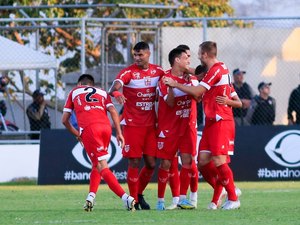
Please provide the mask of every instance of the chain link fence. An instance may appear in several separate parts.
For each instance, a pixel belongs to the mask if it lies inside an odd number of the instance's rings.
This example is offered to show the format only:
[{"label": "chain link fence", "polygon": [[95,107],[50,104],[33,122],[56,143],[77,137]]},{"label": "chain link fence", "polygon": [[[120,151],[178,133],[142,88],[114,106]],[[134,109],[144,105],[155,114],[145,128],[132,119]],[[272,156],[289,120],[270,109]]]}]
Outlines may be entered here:
[{"label": "chain link fence", "polygon": [[[83,71],[94,75],[98,85],[107,91],[118,72],[123,68],[132,63],[132,46],[139,41],[143,40],[150,44],[151,52],[151,63],[159,64],[165,69],[169,69],[168,58],[168,52],[180,44],[187,44],[191,50],[191,66],[195,67],[200,63],[197,56],[199,44],[207,39],[218,43],[218,59],[226,64],[232,73],[238,67],[241,71],[245,71],[244,80],[252,88],[254,96],[259,94],[258,86],[261,82],[272,83],[269,87],[270,94],[276,103],[274,119],[271,124],[278,125],[288,125],[287,116],[288,103],[290,92],[300,84],[300,17],[292,18],[208,18],[148,19],[76,18],[50,19],[0,19],[0,36],[20,43],[26,47],[36,51],[56,58],[58,67],[54,69],[14,69],[1,71],[1,77],[8,77],[7,83],[0,83],[0,98],[6,103],[7,109],[6,114],[1,116],[0,123],[14,124],[25,137],[29,139],[30,125],[26,110],[32,102],[32,93],[37,89],[43,90],[47,106],[47,112],[50,118],[51,128],[63,128],[60,122],[61,114],[66,95],[76,84],[77,79]],[[30,58],[22,52],[17,52],[31,63],[35,63],[35,58]],[[7,55],[0,55],[0,66],[2,59]],[[5,126],[1,126],[2,130],[6,131]],[[1,48],[9,48],[9,46],[1,46]],[[117,105],[118,110],[122,107]]]}]

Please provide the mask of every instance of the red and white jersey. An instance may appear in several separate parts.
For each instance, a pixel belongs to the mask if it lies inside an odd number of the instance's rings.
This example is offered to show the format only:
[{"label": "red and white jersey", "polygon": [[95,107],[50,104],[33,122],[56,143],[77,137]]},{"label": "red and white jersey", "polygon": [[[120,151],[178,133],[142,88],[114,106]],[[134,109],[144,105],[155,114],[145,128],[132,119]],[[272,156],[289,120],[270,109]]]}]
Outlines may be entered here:
[{"label": "red and white jersey", "polygon": [[232,108],[226,105],[218,104],[215,100],[217,96],[222,96],[226,95],[228,96],[232,96],[232,91],[231,78],[228,70],[226,66],[223,62],[218,62],[213,65],[206,74],[200,83],[200,85],[204,86],[207,90],[203,96],[203,100],[202,98],[204,112],[207,120],[213,120],[217,121],[221,120],[233,120]]},{"label": "red and white jersey", "polygon": [[123,94],[127,99],[124,104],[123,119],[120,123],[124,125],[137,126],[154,126],[156,122],[155,105],[156,94],[156,90],[157,84],[161,77],[165,74],[162,68],[158,66],[150,63],[148,69],[142,70],[135,64],[132,65],[120,71],[116,78],[114,82],[119,81],[123,86]]},{"label": "red and white jersey", "polygon": [[114,106],[112,102],[110,97],[107,92],[99,88],[90,86],[79,86],[72,89],[69,94],[66,101],[63,111],[72,113],[74,109],[78,123],[78,126],[82,129],[89,125],[93,123],[97,123],[110,124],[110,121],[107,115],[107,108],[113,106]]},{"label": "red and white jersey", "polygon": [[[192,102],[195,101],[192,96],[187,94],[176,88],[173,88],[175,98],[175,102],[174,107],[169,107],[166,101],[168,95],[169,87],[160,80],[158,87],[159,96],[158,111],[158,136],[164,138],[162,137],[175,136],[182,136],[186,131],[187,126],[189,126],[192,119],[194,120],[196,127],[196,120],[197,116],[196,111],[196,107],[193,107],[193,114],[191,113],[192,107]],[[181,77],[175,76],[171,74],[171,71],[167,71],[165,76],[170,77],[180,83],[187,86],[197,86],[198,84],[196,77],[191,76],[191,79],[189,81]]]}]

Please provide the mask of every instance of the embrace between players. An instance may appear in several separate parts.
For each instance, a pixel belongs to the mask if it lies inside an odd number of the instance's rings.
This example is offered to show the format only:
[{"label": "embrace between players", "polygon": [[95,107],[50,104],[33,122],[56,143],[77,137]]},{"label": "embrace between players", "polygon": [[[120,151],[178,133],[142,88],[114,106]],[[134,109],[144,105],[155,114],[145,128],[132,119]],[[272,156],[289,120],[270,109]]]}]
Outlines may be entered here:
[{"label": "embrace between players", "polygon": [[[241,193],[235,186],[232,172],[228,164],[234,149],[235,128],[232,111],[232,107],[241,107],[242,104],[232,86],[229,71],[223,62],[217,60],[217,46],[215,42],[205,41],[199,47],[198,57],[202,65],[196,68],[197,76],[193,76],[195,69],[190,68],[190,52],[188,46],[181,45],[170,51],[169,56],[170,69],[166,71],[156,65],[149,63],[150,53],[149,45],[144,42],[137,43],[133,49],[134,64],[120,71],[113,83],[108,93],[101,89],[94,86],[94,78],[88,74],[81,75],[78,81],[78,85],[70,92],[65,105],[62,121],[66,127],[83,145],[92,162],[89,191],[84,208],[87,212],[92,210],[97,191],[102,177],[108,185],[111,190],[123,200],[125,207],[129,210],[150,210],[150,205],[145,201],[143,193],[154,172],[157,158],[161,160],[158,170],[158,198],[156,206],[156,210],[189,209],[197,208],[198,169],[206,181],[212,186],[214,191],[212,199],[207,208],[213,210],[220,208],[227,210],[240,208],[238,197]],[[108,147],[111,135],[111,126],[106,111],[110,113],[116,129],[116,135],[122,149],[123,157],[128,158],[127,182],[130,195],[126,194],[108,167],[107,160],[109,158]],[[197,101],[202,101],[205,117],[205,124],[197,153]],[[166,208],[164,198],[166,186],[169,180],[173,198],[172,204]],[[109,95],[114,97],[118,103],[124,105],[121,122]],[[74,110],[78,121],[79,129],[75,129],[68,120]],[[178,154],[181,158],[182,163],[180,176],[178,172]],[[139,169],[143,157],[144,163],[143,169]],[[222,206],[222,199],[227,196],[226,201]],[[188,199],[187,194],[189,186],[191,191]],[[158,98],[158,105],[157,114],[155,107]]]}]

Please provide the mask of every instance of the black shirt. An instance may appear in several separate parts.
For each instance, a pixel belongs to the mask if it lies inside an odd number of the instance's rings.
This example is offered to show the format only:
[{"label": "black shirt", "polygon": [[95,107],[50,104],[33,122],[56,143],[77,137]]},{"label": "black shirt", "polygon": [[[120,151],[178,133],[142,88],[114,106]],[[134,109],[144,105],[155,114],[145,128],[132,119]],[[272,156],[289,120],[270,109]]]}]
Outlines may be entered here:
[{"label": "black shirt", "polygon": [[[239,87],[233,83],[234,87],[235,90],[237,94],[240,99],[247,99],[251,100],[253,97],[253,93],[251,88],[246,82],[244,83],[243,83],[241,87]],[[234,117],[245,117],[247,113],[248,108],[233,108],[233,111]]]},{"label": "black shirt", "polygon": [[253,98],[254,105],[252,106],[254,111],[251,120],[251,124],[256,125],[272,125],[275,120],[275,99],[269,96],[267,99],[264,99],[257,95]]},{"label": "black shirt", "polygon": [[293,90],[291,94],[289,99],[288,110],[288,119],[293,119],[292,113],[293,111],[296,112],[296,124],[300,124],[300,85],[295,89]]}]

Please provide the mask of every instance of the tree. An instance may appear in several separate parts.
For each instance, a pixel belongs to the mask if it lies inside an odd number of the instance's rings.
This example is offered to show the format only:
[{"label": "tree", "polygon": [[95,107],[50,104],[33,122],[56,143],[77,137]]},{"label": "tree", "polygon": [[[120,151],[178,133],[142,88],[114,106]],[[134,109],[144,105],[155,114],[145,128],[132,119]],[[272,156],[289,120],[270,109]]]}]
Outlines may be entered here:
[{"label": "tree", "polygon": [[[145,8],[122,7],[114,6],[116,7],[94,7],[89,9],[80,7],[82,3],[86,4],[86,1],[74,0],[5,0],[0,2],[0,6],[10,6],[14,5],[18,6],[63,5],[78,4],[78,8],[64,8],[60,7],[54,8],[32,8],[0,10],[1,19],[10,17],[21,18],[27,17],[34,18],[77,18],[86,17],[88,12],[94,17],[103,18],[113,16],[117,18],[161,18],[172,17],[176,18],[181,17],[217,17],[232,16],[234,12],[233,8],[229,4],[230,0],[201,0],[197,1],[191,0],[172,0],[163,0],[159,3],[162,7],[158,8],[144,7]],[[67,20],[53,23],[49,22],[9,22],[10,28],[16,28],[21,26],[31,28],[31,29],[8,29],[2,32],[3,35],[22,44],[26,45],[32,36],[39,35],[39,45],[42,51],[47,54],[54,54],[56,58],[60,60],[60,65],[58,73],[58,86],[62,86],[61,80],[61,76],[66,73],[78,70],[80,68],[81,36],[81,28],[78,22],[72,22]],[[86,30],[85,51],[86,49],[86,67],[98,66],[101,61],[101,47],[100,42],[102,35],[100,28],[94,27],[89,27]],[[120,53],[116,48],[115,40],[119,39],[124,47],[127,45],[127,34],[122,34],[112,34],[111,39],[108,41],[106,50],[111,52],[108,62],[115,63],[124,63],[124,59]],[[92,4],[128,4],[128,0],[114,0],[98,1],[94,0]],[[47,80],[41,80],[40,85],[49,93],[53,93],[54,85]],[[25,87],[26,93],[31,94],[30,86],[33,82],[27,74],[19,73],[19,76],[25,76]],[[148,4],[157,5],[157,0],[131,0],[130,4]],[[12,75],[17,75],[12,73],[9,78],[11,82],[10,93],[23,92],[13,81]],[[175,22],[171,26],[203,26],[197,22]],[[228,26],[232,24],[225,21],[211,21],[209,26]],[[177,6],[176,8],[170,9],[164,9],[163,6]],[[163,23],[162,26],[170,26],[170,23]],[[106,29],[112,30],[117,29],[112,26]],[[138,25],[141,24],[137,22],[130,25]]]}]

